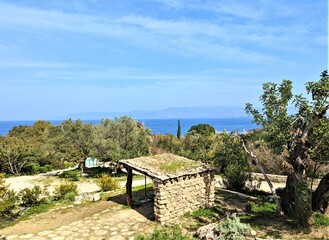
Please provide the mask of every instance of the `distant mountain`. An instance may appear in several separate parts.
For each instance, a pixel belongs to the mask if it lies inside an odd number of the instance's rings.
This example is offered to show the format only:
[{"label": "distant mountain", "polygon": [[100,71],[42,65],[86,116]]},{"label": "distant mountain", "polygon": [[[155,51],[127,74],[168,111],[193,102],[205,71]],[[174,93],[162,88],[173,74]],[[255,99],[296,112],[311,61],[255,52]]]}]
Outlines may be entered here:
[{"label": "distant mountain", "polygon": [[224,118],[233,118],[246,117],[247,115],[245,114],[244,107],[230,106],[219,106],[215,107],[174,107],[161,110],[145,111],[139,111],[117,112],[90,112],[76,113],[64,116],[58,117],[58,119],[66,119],[70,118],[75,119],[89,120],[93,119],[110,118],[118,117],[127,115],[135,119],[191,119]]}]

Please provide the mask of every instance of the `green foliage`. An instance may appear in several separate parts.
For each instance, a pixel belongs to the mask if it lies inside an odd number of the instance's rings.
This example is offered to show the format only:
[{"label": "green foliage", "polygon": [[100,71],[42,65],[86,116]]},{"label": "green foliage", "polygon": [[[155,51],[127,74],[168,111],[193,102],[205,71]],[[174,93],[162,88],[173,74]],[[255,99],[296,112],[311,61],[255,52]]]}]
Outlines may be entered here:
[{"label": "green foliage", "polygon": [[320,213],[315,213],[314,216],[314,225],[318,227],[323,226],[329,226],[329,218],[324,215]]},{"label": "green foliage", "polygon": [[20,216],[19,215],[18,220],[25,220],[34,215],[49,211],[52,208],[56,206],[57,202],[55,201],[50,201],[46,203],[41,203],[38,205],[33,206],[26,209],[27,210],[22,213],[24,214]]},{"label": "green foliage", "polygon": [[22,173],[29,174],[29,175],[33,175],[39,173],[39,167],[40,167],[38,163],[30,163],[28,164],[24,167],[22,169]]},{"label": "green foliage", "polygon": [[69,193],[73,193],[75,196],[78,195],[78,191],[77,184],[76,184],[72,182],[65,182],[67,183],[63,183],[58,186],[57,185],[54,192],[54,196],[55,200],[61,200],[65,199],[65,196]]},{"label": "green foliage", "polygon": [[29,154],[29,147],[24,141],[20,139],[15,137],[11,137],[7,136],[7,137],[0,138],[0,163],[6,171],[16,175],[20,173],[22,169],[27,163],[28,161],[27,157]]},{"label": "green foliage", "polygon": [[188,130],[187,135],[192,134],[199,134],[205,136],[210,136],[215,134],[216,132],[214,128],[211,125],[207,124],[198,124],[193,126]]},{"label": "green foliage", "polygon": [[116,118],[115,120],[106,119],[102,121],[100,125],[96,126],[93,132],[93,141],[92,148],[90,156],[98,159],[101,161],[116,161],[120,159],[128,159],[142,156],[149,155],[150,151],[150,130],[146,128],[142,125],[129,117],[125,116],[125,117]]},{"label": "green foliage", "polygon": [[175,135],[169,134],[164,135],[158,134],[152,136],[152,153],[153,155],[165,152],[167,152],[179,155],[184,155],[184,148],[183,139],[179,139],[174,136]]},{"label": "green foliage", "polygon": [[44,166],[42,166],[38,168],[38,171],[41,173],[47,173],[48,172],[48,168]]},{"label": "green foliage", "polygon": [[47,172],[49,172],[53,170],[53,166],[49,164],[43,166],[47,168]]},{"label": "green foliage", "polygon": [[228,219],[219,223],[215,230],[219,233],[219,240],[244,240],[246,235],[250,235],[252,230],[250,226],[247,224],[241,223],[239,218],[234,214],[232,216],[227,218]]},{"label": "green foliage", "polygon": [[35,186],[32,188],[25,188],[19,192],[19,194],[21,201],[21,205],[25,207],[35,206],[40,204],[46,201],[45,195],[47,195],[47,193],[43,192],[41,188],[39,186]]},{"label": "green foliage", "polygon": [[250,179],[249,167],[246,153],[241,143],[239,138],[233,134],[222,133],[218,138],[218,143],[215,154],[214,160],[214,164],[224,176],[224,182],[225,186],[229,189],[238,190],[238,191],[244,188],[246,181]]},{"label": "green foliage", "polygon": [[181,128],[180,119],[178,119],[178,123],[177,134],[177,138],[180,139],[181,137]]},{"label": "green foliage", "polygon": [[245,186],[247,180],[250,180],[251,176],[251,174],[247,171],[247,167],[239,165],[239,163],[235,163],[237,164],[230,164],[227,166],[223,175],[224,177],[223,182],[226,187],[226,188],[238,191],[242,190]]},{"label": "green foliage", "polygon": [[97,184],[101,189],[103,191],[108,191],[115,190],[120,188],[120,182],[118,181],[114,178],[106,174],[102,174],[102,177],[98,179]]},{"label": "green foliage", "polygon": [[62,171],[64,172],[58,175],[60,179],[61,178],[68,179],[68,180],[75,181],[79,181],[80,179],[80,171],[76,170],[72,170],[68,171]]},{"label": "green foliage", "polygon": [[155,229],[153,233],[151,234],[145,235],[141,235],[136,237],[135,240],[191,240],[195,239],[188,236],[182,234],[181,230],[178,225],[176,225],[172,227],[164,227],[160,229]]},{"label": "green foliage", "polygon": [[257,204],[253,202],[248,201],[245,206],[247,212],[252,213],[263,215],[274,214],[276,211],[276,203],[264,202]]},{"label": "green foliage", "polygon": [[210,219],[216,216],[218,214],[213,210],[215,209],[205,208],[200,208],[192,212],[188,212],[183,215],[188,217],[190,216],[194,218],[205,218]]},{"label": "green foliage", "polygon": [[12,190],[9,189],[8,185],[6,185],[3,179],[3,175],[0,174],[0,225],[2,222],[2,220],[6,220],[11,218],[15,216],[15,211],[19,198],[17,194]]},{"label": "green foliage", "polygon": [[67,192],[63,197],[63,201],[64,200],[68,202],[74,202],[77,194],[75,192],[69,191],[71,192]]}]

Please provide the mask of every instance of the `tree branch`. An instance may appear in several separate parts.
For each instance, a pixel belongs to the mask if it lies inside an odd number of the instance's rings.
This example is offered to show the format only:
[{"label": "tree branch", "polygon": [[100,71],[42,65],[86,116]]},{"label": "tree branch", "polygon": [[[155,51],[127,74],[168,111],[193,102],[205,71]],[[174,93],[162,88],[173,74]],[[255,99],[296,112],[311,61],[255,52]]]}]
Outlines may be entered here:
[{"label": "tree branch", "polygon": [[276,203],[277,207],[277,210],[281,215],[282,211],[281,206],[280,199],[276,193],[273,187],[273,185],[265,172],[263,168],[259,162],[257,156],[250,150],[248,150],[243,140],[239,137],[243,146],[243,147],[247,153],[251,156],[252,160],[263,175],[270,188],[271,191],[274,199]]}]

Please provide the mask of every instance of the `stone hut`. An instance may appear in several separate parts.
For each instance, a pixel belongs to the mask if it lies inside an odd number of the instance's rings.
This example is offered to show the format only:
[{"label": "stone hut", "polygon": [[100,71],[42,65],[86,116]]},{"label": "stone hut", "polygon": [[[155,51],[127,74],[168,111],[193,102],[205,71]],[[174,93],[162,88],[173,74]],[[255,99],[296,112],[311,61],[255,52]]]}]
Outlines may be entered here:
[{"label": "stone hut", "polygon": [[120,162],[126,169],[128,174],[126,188],[128,206],[132,206],[132,172],[133,170],[144,174],[152,179],[154,192],[154,211],[155,219],[162,224],[169,224],[174,222],[187,211],[193,211],[199,208],[208,208],[213,207],[215,198],[215,186],[214,169],[202,163],[190,160],[186,158],[171,154],[162,154],[148,157],[143,157],[127,160],[121,160]]}]

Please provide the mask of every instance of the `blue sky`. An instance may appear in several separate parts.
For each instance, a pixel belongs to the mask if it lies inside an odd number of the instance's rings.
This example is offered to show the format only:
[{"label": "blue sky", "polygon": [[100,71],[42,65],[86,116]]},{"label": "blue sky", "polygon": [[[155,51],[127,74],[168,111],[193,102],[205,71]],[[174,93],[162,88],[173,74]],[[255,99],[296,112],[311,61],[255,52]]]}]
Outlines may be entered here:
[{"label": "blue sky", "polygon": [[268,81],[280,82],[283,78],[293,80],[296,93],[303,92],[305,82],[319,79],[319,73],[328,67],[328,10],[327,1],[291,0],[287,1],[281,0],[270,1],[264,0],[241,1],[216,0],[212,1],[160,0],[117,1],[105,0],[60,0],[48,1],[40,0],[0,1],[0,120],[54,119],[59,116],[82,112],[110,112],[140,110],[155,110],[171,107],[214,106],[242,106],[247,102],[257,103],[261,90],[261,83]]}]

